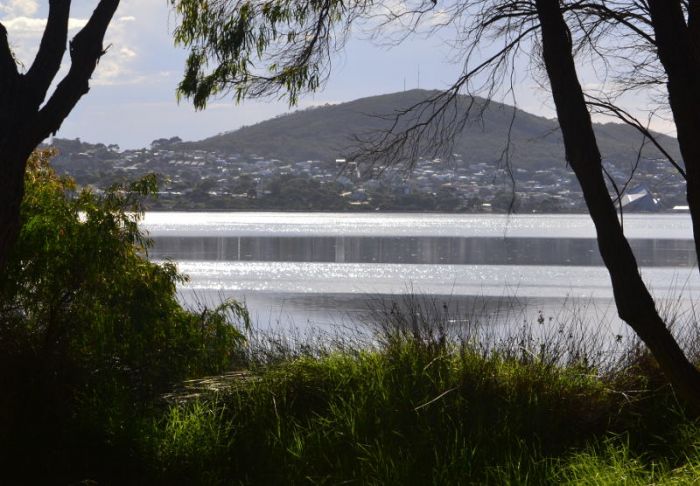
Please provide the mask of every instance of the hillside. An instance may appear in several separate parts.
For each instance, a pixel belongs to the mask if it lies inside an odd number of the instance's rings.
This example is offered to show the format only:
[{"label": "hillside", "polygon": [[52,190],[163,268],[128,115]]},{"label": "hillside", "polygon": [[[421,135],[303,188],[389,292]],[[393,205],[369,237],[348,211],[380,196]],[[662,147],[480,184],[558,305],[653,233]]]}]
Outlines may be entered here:
[{"label": "hillside", "polygon": [[[285,160],[332,160],[346,155],[353,147],[353,136],[371,134],[388,127],[389,121],[378,116],[386,116],[423,100],[434,92],[421,90],[403,92],[370,97],[335,105],[328,105],[299,111],[199,141],[185,144],[188,148],[257,155]],[[531,168],[548,168],[562,163],[564,151],[562,139],[556,121],[517,110],[510,136],[514,166]],[[513,107],[491,101],[480,119],[471,120],[455,141],[453,152],[458,153],[466,164],[496,161],[503,150],[512,116]],[[599,124],[595,127],[603,157],[623,168],[633,163],[636,158],[641,138],[637,131],[625,124]],[[679,156],[676,141],[671,137],[658,135],[662,143],[674,156]],[[643,155],[650,158],[658,157],[656,151],[650,147]],[[458,103],[466,105],[469,98],[463,96]],[[485,102],[477,98],[476,105],[480,106]]]},{"label": "hillside", "polygon": [[[456,138],[451,152],[456,157],[436,159],[429,152],[419,154],[409,178],[401,167],[387,170],[373,180],[361,173],[349,171],[340,178],[335,158],[346,158],[354,136],[367,136],[388,128],[386,115],[416,104],[434,92],[414,90],[407,92],[371,97],[337,105],[306,109],[198,142],[184,142],[178,137],[155,139],[149,148],[120,151],[117,146],[58,139],[52,140],[59,153],[53,164],[60,173],[73,176],[79,185],[88,185],[100,189],[150,173],[161,176],[160,195],[152,207],[181,210],[202,209],[255,210],[365,210],[482,212],[513,210],[510,174],[498,164],[510,135],[512,175],[517,195],[517,210],[525,212],[581,211],[585,209],[579,185],[564,161],[564,147],[556,121],[517,110],[512,126],[514,107],[475,99],[474,104],[481,117],[470,121]],[[662,210],[685,204],[685,191],[681,178],[670,164],[649,144],[643,154],[640,166],[628,188],[649,193],[652,205],[638,210]],[[609,123],[596,125],[599,143],[609,174],[620,188],[626,184],[637,157],[641,136],[630,126]],[[677,143],[672,137],[658,136],[669,152],[678,157]],[[458,100],[457,112],[462,113],[472,98],[463,97]]]}]

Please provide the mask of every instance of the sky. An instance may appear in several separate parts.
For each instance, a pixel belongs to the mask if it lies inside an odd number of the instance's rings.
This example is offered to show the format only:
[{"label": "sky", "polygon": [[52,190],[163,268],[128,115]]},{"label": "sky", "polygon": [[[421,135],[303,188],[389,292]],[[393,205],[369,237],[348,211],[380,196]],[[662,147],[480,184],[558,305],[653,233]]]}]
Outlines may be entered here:
[{"label": "sky", "polygon": [[[196,111],[187,100],[176,101],[176,88],[183,71],[187,51],[174,45],[172,32],[176,25],[176,18],[167,0],[122,0],[105,40],[108,50],[101,60],[91,82],[91,89],[65,121],[57,136],[92,142],[117,143],[122,149],[146,147],[157,138],[178,136],[185,140],[197,140],[258,122],[289,111],[289,107],[285,100],[247,101],[237,105],[227,98],[211,100],[205,111]],[[303,97],[295,109],[316,105],[344,102],[363,97],[415,88],[440,89],[449,86],[461,72],[461,65],[452,61],[444,40],[436,36],[412,38],[391,49],[368,39],[366,32],[354,32],[345,49],[333,59],[332,74],[323,89],[314,94]],[[48,10],[48,0],[1,0],[0,5],[0,20],[8,29],[11,47],[25,68],[30,65],[39,43]],[[534,82],[525,78],[517,82],[518,107],[536,114],[552,117],[554,112],[547,94]],[[97,2],[93,0],[73,1],[70,25],[72,37],[86,21]]]}]

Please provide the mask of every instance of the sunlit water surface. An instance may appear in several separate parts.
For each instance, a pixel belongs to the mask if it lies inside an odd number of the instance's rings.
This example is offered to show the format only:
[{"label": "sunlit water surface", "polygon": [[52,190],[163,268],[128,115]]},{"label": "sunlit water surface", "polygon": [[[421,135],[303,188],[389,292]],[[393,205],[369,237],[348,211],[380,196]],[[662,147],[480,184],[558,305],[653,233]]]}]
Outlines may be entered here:
[{"label": "sunlit water surface", "polygon": [[[479,214],[475,215],[394,213],[318,213],[284,212],[153,212],[146,214],[143,224],[153,235],[212,236],[424,236],[436,237],[447,236],[468,237],[472,236],[578,238],[592,238],[596,235],[589,216],[564,214],[550,215],[501,215]],[[629,214],[624,217],[625,232],[629,238],[691,239],[692,235],[689,216],[684,214]]]},{"label": "sunlit water surface", "polygon": [[[614,335],[620,328],[612,304],[609,278],[600,261],[589,216],[579,215],[456,215],[438,214],[252,213],[147,213],[142,225],[156,242],[150,254],[154,260],[172,258],[191,280],[179,289],[181,298],[188,305],[202,304],[213,305],[228,297],[246,301],[257,324],[277,329],[293,327],[335,329],[366,324],[381,299],[396,299],[410,292],[440,302],[457,313],[487,312],[498,317],[489,320],[496,325],[512,326],[546,317],[576,314],[583,307],[588,317],[604,321]],[[624,228],[643,267],[642,273],[657,298],[676,313],[691,315],[700,286],[688,215],[625,215]]]}]

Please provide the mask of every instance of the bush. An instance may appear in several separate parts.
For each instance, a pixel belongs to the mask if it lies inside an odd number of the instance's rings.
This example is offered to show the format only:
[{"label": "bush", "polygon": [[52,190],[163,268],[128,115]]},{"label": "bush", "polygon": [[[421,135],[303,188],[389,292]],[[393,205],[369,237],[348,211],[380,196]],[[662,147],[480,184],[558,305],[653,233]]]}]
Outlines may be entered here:
[{"label": "bush", "polygon": [[[176,284],[185,280],[173,263],[155,264],[146,259],[150,242],[136,225],[143,211],[142,200],[155,192],[155,176],[149,176],[127,185],[116,185],[100,195],[89,189],[76,190],[73,180],[58,176],[49,166],[50,150],[35,153],[28,162],[24,199],[21,210],[22,231],[0,281],[0,371],[4,393],[0,399],[0,427],[11,432],[3,451],[14,450],[8,457],[23,458],[20,443],[35,448],[40,440],[60,464],[62,454],[77,444],[66,445],[65,440],[78,442],[80,447],[90,448],[115,435],[158,394],[183,377],[220,372],[232,366],[241,352],[244,336],[230,321],[231,317],[248,324],[246,309],[232,301],[217,309],[194,313],[181,307],[176,298]],[[89,435],[97,436],[91,444]]]}]

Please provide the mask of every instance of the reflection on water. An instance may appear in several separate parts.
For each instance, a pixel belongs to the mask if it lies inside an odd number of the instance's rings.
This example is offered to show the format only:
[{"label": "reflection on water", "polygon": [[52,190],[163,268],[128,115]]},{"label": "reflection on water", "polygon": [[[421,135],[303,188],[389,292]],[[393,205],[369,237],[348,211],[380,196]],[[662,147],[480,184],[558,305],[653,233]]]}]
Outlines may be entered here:
[{"label": "reflection on water", "polygon": [[417,294],[414,298],[398,294],[320,293],[245,292],[188,288],[181,289],[181,298],[190,305],[196,306],[201,305],[215,306],[226,297],[234,297],[245,303],[251,311],[251,316],[257,328],[282,334],[316,330],[333,335],[344,334],[353,335],[376,329],[382,314],[396,302],[404,309],[406,300],[412,300],[420,306],[437,308],[440,315],[444,309],[450,323],[455,326],[472,326],[498,328],[506,334],[515,327],[525,324],[539,324],[538,318],[543,315],[548,325],[567,323],[584,315],[594,317],[594,322],[614,340],[614,336],[624,332],[624,326],[615,319],[615,308],[608,299],[570,299],[539,297],[517,297],[502,288],[502,295],[431,295]]},{"label": "reflection on water", "polygon": [[[356,213],[252,212],[148,212],[140,225],[154,236],[353,236],[387,237],[410,236],[445,237],[536,237],[559,238],[595,238],[595,230],[590,217],[584,214],[526,214],[508,215],[486,214]],[[626,214],[624,220],[625,234],[632,239],[645,238],[692,239],[692,229],[689,214]]]},{"label": "reflection on water", "polygon": [[[160,236],[154,238],[155,245],[151,252],[152,258],[197,261],[254,261],[425,264],[530,265],[559,265],[592,266],[602,265],[596,240],[579,238],[469,237],[275,237],[200,237]],[[692,240],[645,239],[630,241],[640,266],[693,266],[697,263]]]},{"label": "reflection on water", "polygon": [[[375,305],[377,296],[396,298],[408,293],[429,297],[462,300],[475,298],[481,301],[496,299],[517,302],[522,308],[522,315],[514,319],[512,314],[501,316],[510,325],[519,325],[525,320],[534,323],[541,309],[548,315],[558,315],[565,300],[571,310],[581,307],[581,303],[594,302],[586,309],[589,314],[605,311],[604,319],[611,319],[610,326],[619,327],[613,309],[609,275],[602,266],[585,266],[451,265],[279,262],[244,262],[187,261],[179,263],[179,269],[190,276],[190,283],[180,291],[182,298],[188,305],[200,301],[213,305],[228,297],[246,302],[258,324],[279,326],[289,322],[297,326],[334,328],[364,322],[367,311]],[[673,302],[679,312],[692,314],[692,303],[700,293],[700,274],[693,268],[651,267],[642,269],[643,278],[651,284],[655,297]],[[595,323],[601,322],[599,316],[595,315]]]},{"label": "reflection on water", "polygon": [[[427,295],[477,295],[488,296],[511,295],[527,298],[550,298],[582,297],[611,298],[610,277],[604,267],[596,266],[579,266],[454,265],[391,264],[278,262],[207,262],[185,261],[179,263],[180,270],[190,276],[189,288],[239,294],[266,293],[307,294],[369,294],[373,295],[415,293]],[[651,286],[657,296],[674,296],[680,291],[696,295],[700,290],[700,276],[695,268],[648,267],[642,270],[642,276]]]},{"label": "reflection on water", "polygon": [[[155,260],[170,258],[178,262],[179,269],[190,276],[190,281],[179,289],[182,301],[190,305],[199,302],[214,305],[229,297],[245,301],[259,324],[279,327],[290,323],[297,326],[334,328],[366,322],[368,309],[376,307],[378,295],[394,299],[407,292],[457,302],[451,309],[473,309],[478,300],[482,314],[496,314],[506,326],[536,321],[541,312],[548,316],[560,314],[563,301],[571,308],[584,308],[582,322],[608,322],[618,332],[609,277],[601,262],[590,217],[583,215],[489,215],[298,213],[147,213],[143,226],[156,241],[149,257]],[[655,297],[674,301],[678,312],[692,314],[694,301],[700,292],[700,284],[688,215],[625,215],[625,231]],[[502,313],[490,303],[508,301],[508,313]]]}]

